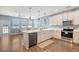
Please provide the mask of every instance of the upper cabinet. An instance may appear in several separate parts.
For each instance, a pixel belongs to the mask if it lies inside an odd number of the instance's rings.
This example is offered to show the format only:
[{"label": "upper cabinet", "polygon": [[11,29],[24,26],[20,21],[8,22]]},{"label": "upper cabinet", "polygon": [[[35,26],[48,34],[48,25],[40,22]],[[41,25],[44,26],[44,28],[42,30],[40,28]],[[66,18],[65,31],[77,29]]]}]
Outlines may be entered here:
[{"label": "upper cabinet", "polygon": [[58,15],[57,16],[58,19],[57,20],[57,25],[62,25],[63,17],[62,19],[62,14]]},{"label": "upper cabinet", "polygon": [[73,21],[74,25],[79,25],[79,10],[75,10],[77,11],[73,11],[74,15],[74,17]]},{"label": "upper cabinet", "polygon": [[[78,20],[79,15],[78,15],[79,11],[77,11],[73,13],[73,11],[68,11],[68,12],[65,12],[61,14],[58,14],[58,15],[52,16],[49,18],[49,23],[50,25],[62,25],[63,21],[68,21],[68,20],[72,20],[74,22],[74,24],[79,24],[79,22],[77,22]],[[76,19],[75,21],[74,19]],[[77,20],[77,21],[76,20]]]},{"label": "upper cabinet", "polygon": [[61,15],[51,16],[49,19],[49,24],[52,25],[62,25],[62,19],[63,21],[62,17],[62,13]]},{"label": "upper cabinet", "polygon": [[74,15],[72,11],[68,11],[70,12],[66,12],[62,13],[63,22],[64,21],[71,20],[73,20],[73,17]]},{"label": "upper cabinet", "polygon": [[74,18],[74,16],[73,11],[71,11],[67,12],[68,21],[69,20],[73,20]]},{"label": "upper cabinet", "polygon": [[67,21],[68,19],[67,20],[68,17],[66,12],[64,12],[63,14],[62,12],[62,17],[63,21]]},{"label": "upper cabinet", "polygon": [[49,24],[50,26],[55,24],[54,23],[53,20],[54,22],[54,17],[52,16],[50,17],[49,18]]}]

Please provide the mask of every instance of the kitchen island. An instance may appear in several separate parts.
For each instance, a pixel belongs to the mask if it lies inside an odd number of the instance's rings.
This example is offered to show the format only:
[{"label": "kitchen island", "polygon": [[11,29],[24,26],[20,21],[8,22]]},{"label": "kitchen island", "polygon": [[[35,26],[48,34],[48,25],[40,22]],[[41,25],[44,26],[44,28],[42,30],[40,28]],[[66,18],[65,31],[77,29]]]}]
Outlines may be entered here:
[{"label": "kitchen island", "polygon": [[53,37],[56,38],[61,39],[61,30],[63,29],[57,28],[47,28],[49,29],[36,30],[23,31],[23,46],[27,49],[28,49],[33,46],[38,44],[49,39]]}]

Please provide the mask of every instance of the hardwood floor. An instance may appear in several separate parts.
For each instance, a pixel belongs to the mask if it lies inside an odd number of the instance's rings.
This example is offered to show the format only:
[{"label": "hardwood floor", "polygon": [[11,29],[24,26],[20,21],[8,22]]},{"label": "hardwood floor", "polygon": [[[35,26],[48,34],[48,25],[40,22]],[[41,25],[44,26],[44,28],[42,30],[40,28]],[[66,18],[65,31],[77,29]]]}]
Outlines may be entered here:
[{"label": "hardwood floor", "polygon": [[24,48],[22,40],[22,35],[15,35],[13,36],[4,36],[0,38],[0,52],[79,52],[79,46],[74,44],[69,43],[64,41],[59,40],[52,38],[54,39],[49,39],[51,40],[55,41],[54,42],[44,48],[41,48],[37,46],[37,45],[30,48],[28,50]]}]

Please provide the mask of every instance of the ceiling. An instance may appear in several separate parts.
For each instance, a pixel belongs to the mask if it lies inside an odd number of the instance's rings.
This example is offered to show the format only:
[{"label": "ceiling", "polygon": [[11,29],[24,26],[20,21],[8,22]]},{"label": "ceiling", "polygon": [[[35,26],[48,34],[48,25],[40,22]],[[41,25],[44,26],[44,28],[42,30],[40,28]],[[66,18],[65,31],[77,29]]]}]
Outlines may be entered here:
[{"label": "ceiling", "polygon": [[[71,6],[0,6],[0,14],[4,14],[9,15],[19,16],[29,18],[31,16],[33,19],[37,19],[36,18],[45,16],[53,14],[61,11],[66,10],[70,8],[74,8],[76,6],[69,7]],[[29,9],[29,8],[31,8],[31,15]],[[40,12],[39,13],[39,11],[40,11]]]}]

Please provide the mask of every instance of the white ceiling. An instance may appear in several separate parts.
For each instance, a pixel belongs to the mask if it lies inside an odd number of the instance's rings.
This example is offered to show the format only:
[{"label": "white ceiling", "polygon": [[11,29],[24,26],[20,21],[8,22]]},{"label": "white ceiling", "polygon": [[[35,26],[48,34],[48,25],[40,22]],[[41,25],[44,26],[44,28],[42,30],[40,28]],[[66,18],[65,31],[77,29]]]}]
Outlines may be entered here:
[{"label": "white ceiling", "polygon": [[[19,16],[17,15],[24,17],[29,18],[30,14],[29,16],[29,8],[31,7],[32,9],[31,10],[31,16],[33,19],[44,16],[50,15],[56,13],[60,11],[66,10],[70,8],[74,8],[73,7],[61,6],[31,6],[29,7],[30,6],[0,6],[0,13],[3,14],[3,13],[9,15],[15,14],[13,15],[15,16]],[[39,12],[38,12],[40,9],[40,15],[39,17]]]}]

